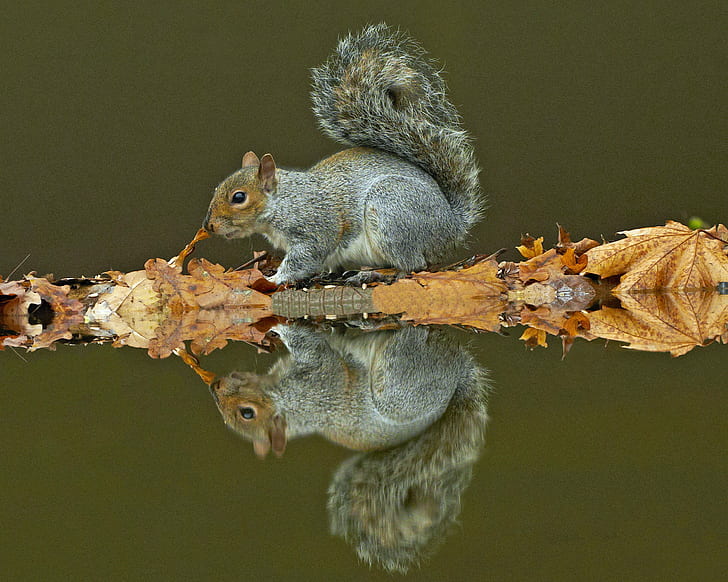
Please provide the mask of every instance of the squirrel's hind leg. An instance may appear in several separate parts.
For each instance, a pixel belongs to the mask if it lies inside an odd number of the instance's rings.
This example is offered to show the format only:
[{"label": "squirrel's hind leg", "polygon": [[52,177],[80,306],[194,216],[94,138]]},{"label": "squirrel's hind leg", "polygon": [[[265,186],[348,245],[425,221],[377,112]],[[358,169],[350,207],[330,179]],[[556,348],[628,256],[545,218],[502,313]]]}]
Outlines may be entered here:
[{"label": "squirrel's hind leg", "polygon": [[386,257],[389,265],[407,273],[426,269],[428,265],[437,261],[451,250],[456,229],[456,220],[448,202],[438,189],[433,191],[433,187],[416,179],[393,176],[381,180],[369,191],[368,201],[369,211],[376,214],[376,228],[370,235]]}]

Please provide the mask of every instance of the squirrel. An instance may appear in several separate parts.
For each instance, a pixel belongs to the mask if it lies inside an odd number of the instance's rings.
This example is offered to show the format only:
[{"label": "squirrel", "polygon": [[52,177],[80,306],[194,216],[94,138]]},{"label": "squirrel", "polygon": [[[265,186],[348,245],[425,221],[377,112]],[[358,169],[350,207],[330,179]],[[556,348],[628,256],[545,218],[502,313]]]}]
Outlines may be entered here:
[{"label": "squirrel", "polygon": [[476,160],[470,137],[462,128],[457,110],[446,98],[446,85],[438,70],[430,64],[423,49],[409,37],[381,24],[369,26],[341,40],[333,55],[321,66],[312,70],[312,91],[313,111],[323,132],[342,144],[353,146],[324,159],[305,172],[279,169],[271,154],[245,153],[241,167],[216,187],[203,226],[210,232],[230,238],[243,238],[258,232],[287,253],[272,281],[277,284],[290,283],[348,266],[392,267],[405,272],[421,270],[441,259],[464,239],[482,212]]},{"label": "squirrel", "polygon": [[264,458],[271,449],[278,456],[282,455],[290,438],[319,433],[329,440],[350,449],[364,451],[385,449],[401,443],[420,433],[442,415],[458,386],[471,378],[474,365],[470,356],[446,342],[441,330],[409,327],[398,330],[381,330],[364,333],[354,329],[322,332],[306,324],[297,323],[288,325],[280,324],[273,328],[290,353],[278,360],[266,374],[235,371],[210,383],[211,392],[225,423],[236,432],[252,440],[255,453]]}]

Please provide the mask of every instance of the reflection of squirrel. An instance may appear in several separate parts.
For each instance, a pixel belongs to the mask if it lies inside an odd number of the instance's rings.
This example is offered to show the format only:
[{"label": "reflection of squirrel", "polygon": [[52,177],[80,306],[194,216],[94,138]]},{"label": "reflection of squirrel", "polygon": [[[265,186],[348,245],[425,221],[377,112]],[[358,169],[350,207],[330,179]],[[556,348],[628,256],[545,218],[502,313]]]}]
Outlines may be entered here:
[{"label": "reflection of squirrel", "polygon": [[376,563],[388,570],[404,572],[428,555],[442,542],[459,515],[461,494],[470,481],[473,466],[482,448],[487,417],[487,384],[484,372],[471,360],[469,379],[463,377],[444,414],[423,433],[407,442],[388,450],[359,454],[344,461],[337,470],[330,485],[328,506],[331,531],[351,544],[361,559],[370,564]]},{"label": "reflection of squirrel", "polygon": [[474,368],[472,358],[449,343],[441,331],[418,328],[360,333],[353,330],[324,333],[305,325],[280,325],[275,328],[290,353],[277,361],[267,374],[235,372],[213,383],[211,388],[218,407],[229,427],[252,440],[257,454],[263,456],[271,449],[281,455],[289,438],[310,434],[319,434],[350,449],[365,451],[387,448],[401,443],[420,433],[444,412],[453,394],[461,384],[469,382]]},{"label": "reflection of squirrel", "polygon": [[378,563],[387,569],[404,571],[434,548],[455,520],[460,510],[460,495],[469,482],[472,468],[482,445],[486,414],[487,390],[484,372],[470,355],[441,330],[418,327],[362,333],[352,329],[323,332],[303,324],[275,327],[289,352],[264,375],[235,372],[212,383],[211,390],[227,426],[253,441],[255,453],[264,457],[270,449],[282,455],[289,437],[316,433],[349,448],[366,452],[344,461],[335,474],[329,489],[329,512],[332,532],[350,541],[363,561]]},{"label": "reflection of squirrel", "polygon": [[347,265],[392,266],[405,271],[421,269],[438,260],[463,239],[480,214],[478,172],[470,140],[461,127],[455,107],[447,100],[445,83],[415,42],[383,25],[366,27],[359,35],[344,38],[329,61],[313,71],[313,110],[324,132],[343,144],[357,146],[325,158],[306,172],[279,170],[269,153],[259,159],[252,151],[243,156],[242,168],[223,181],[215,190],[205,222],[205,229],[234,239],[260,233],[287,253],[273,281],[281,284]]}]

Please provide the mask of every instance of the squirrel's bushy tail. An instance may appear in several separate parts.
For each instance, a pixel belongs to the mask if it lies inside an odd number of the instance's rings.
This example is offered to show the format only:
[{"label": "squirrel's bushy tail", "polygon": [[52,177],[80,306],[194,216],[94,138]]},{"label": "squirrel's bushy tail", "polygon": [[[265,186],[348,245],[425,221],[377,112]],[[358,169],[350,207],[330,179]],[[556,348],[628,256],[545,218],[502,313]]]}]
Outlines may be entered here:
[{"label": "squirrel's bushy tail", "polygon": [[312,71],[313,83],[312,96],[314,112],[324,132],[343,144],[377,148],[393,153],[421,167],[435,178],[456,214],[462,217],[467,229],[480,217],[481,207],[478,171],[470,138],[461,126],[458,113],[446,97],[446,86],[438,71],[428,62],[425,52],[414,40],[382,24],[367,27],[355,35],[351,34],[339,42],[336,50],[327,62]]}]

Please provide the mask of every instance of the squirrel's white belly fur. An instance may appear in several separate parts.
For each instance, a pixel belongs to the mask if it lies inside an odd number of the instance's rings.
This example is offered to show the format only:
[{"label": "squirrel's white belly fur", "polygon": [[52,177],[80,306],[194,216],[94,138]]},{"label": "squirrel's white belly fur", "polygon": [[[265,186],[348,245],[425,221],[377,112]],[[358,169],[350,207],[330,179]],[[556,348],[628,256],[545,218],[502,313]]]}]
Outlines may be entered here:
[{"label": "squirrel's white belly fur", "polygon": [[354,268],[359,268],[362,266],[369,266],[376,267],[386,263],[386,259],[384,256],[367,234],[368,229],[362,229],[359,235],[344,247],[340,246],[335,249],[335,251],[328,256],[325,262],[325,266],[330,272],[336,270],[342,265],[350,266]]}]

